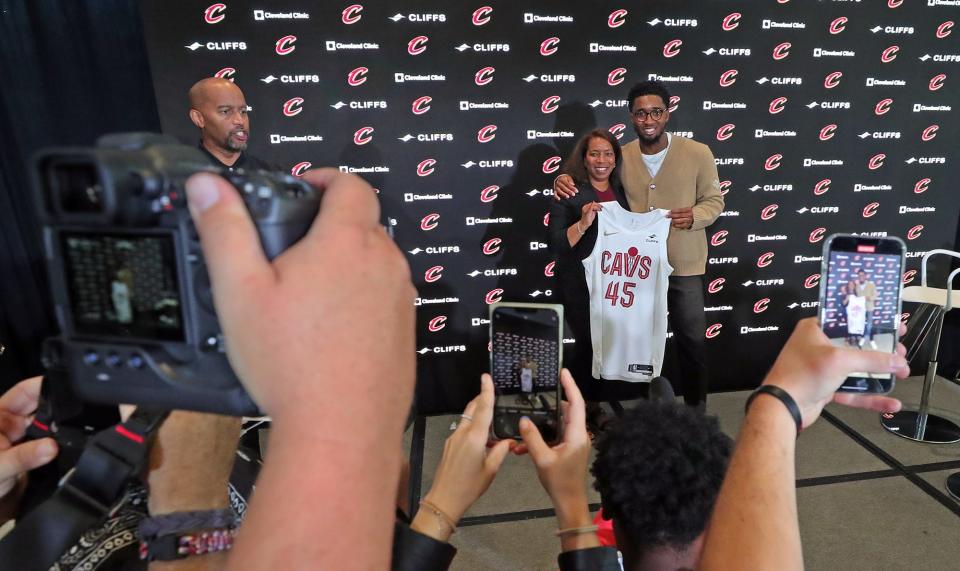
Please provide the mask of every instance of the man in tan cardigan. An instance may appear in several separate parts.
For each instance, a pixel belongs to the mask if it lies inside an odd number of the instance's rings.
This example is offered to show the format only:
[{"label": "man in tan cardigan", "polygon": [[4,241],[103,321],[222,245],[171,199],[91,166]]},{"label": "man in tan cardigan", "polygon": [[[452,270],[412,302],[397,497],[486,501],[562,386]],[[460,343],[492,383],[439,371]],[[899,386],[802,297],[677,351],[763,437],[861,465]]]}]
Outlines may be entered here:
[{"label": "man in tan cardigan", "polygon": [[[668,306],[670,325],[677,343],[681,378],[671,380],[679,387],[686,404],[704,409],[708,385],[705,343],[705,322],[703,284],[707,255],[706,227],[713,223],[722,211],[724,204],[713,154],[706,145],[664,131],[670,117],[669,105],[670,97],[665,85],[656,81],[645,81],[634,86],[628,94],[629,110],[638,139],[622,146],[623,163],[618,170],[632,211],[642,213],[654,208],[668,209],[672,223],[668,241],[668,259],[674,270],[669,279]],[[574,182],[568,175],[560,175],[554,182],[555,197],[562,200],[577,193]]]}]

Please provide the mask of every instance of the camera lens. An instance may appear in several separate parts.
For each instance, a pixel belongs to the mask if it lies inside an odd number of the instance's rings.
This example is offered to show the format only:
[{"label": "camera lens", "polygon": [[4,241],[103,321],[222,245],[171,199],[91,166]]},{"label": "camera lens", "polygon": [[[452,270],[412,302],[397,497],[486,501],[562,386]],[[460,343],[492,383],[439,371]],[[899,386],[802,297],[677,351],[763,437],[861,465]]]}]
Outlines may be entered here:
[{"label": "camera lens", "polygon": [[47,173],[47,182],[50,195],[56,197],[62,211],[69,213],[98,213],[104,211],[104,190],[101,184],[94,164],[90,163],[56,163],[50,166]]}]

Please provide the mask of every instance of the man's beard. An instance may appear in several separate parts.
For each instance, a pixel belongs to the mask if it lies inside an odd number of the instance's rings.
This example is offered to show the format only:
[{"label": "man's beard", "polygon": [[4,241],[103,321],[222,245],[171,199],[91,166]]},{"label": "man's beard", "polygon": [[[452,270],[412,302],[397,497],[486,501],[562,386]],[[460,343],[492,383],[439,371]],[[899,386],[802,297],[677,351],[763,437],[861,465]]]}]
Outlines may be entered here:
[{"label": "man's beard", "polygon": [[650,145],[654,145],[658,143],[662,137],[665,131],[662,131],[653,137],[648,137],[643,134],[642,131],[637,131],[638,137],[644,144]]},{"label": "man's beard", "polygon": [[243,141],[236,141],[232,135],[228,135],[225,146],[228,150],[233,151],[244,151],[247,147],[247,142]]}]

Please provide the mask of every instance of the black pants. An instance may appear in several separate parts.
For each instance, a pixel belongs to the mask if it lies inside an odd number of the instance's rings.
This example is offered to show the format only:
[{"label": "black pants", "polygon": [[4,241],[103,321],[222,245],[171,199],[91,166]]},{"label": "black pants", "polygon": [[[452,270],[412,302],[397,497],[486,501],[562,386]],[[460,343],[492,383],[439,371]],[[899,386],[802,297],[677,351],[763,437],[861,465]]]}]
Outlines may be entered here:
[{"label": "black pants", "polygon": [[676,341],[680,378],[670,380],[677,392],[683,396],[686,404],[695,406],[705,401],[708,389],[708,372],[706,364],[704,294],[701,276],[670,276],[667,300],[670,326]]}]

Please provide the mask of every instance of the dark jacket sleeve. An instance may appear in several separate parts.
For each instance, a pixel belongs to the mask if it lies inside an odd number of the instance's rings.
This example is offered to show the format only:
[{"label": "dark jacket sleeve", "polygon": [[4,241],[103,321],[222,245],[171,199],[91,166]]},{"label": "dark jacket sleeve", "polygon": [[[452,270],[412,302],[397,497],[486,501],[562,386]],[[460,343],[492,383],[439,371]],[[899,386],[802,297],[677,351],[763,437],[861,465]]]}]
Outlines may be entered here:
[{"label": "dark jacket sleeve", "polygon": [[558,558],[559,571],[622,571],[619,561],[617,550],[611,547],[596,547],[569,551],[561,553]]},{"label": "dark jacket sleeve", "polygon": [[556,257],[567,256],[571,253],[571,248],[566,234],[567,230],[580,217],[575,215],[575,198],[559,200],[551,199],[549,214],[549,220],[548,229],[550,250]]},{"label": "dark jacket sleeve", "polygon": [[401,521],[396,521],[393,544],[391,570],[396,571],[447,571],[457,551],[451,544],[441,542],[412,530],[407,524]]}]

